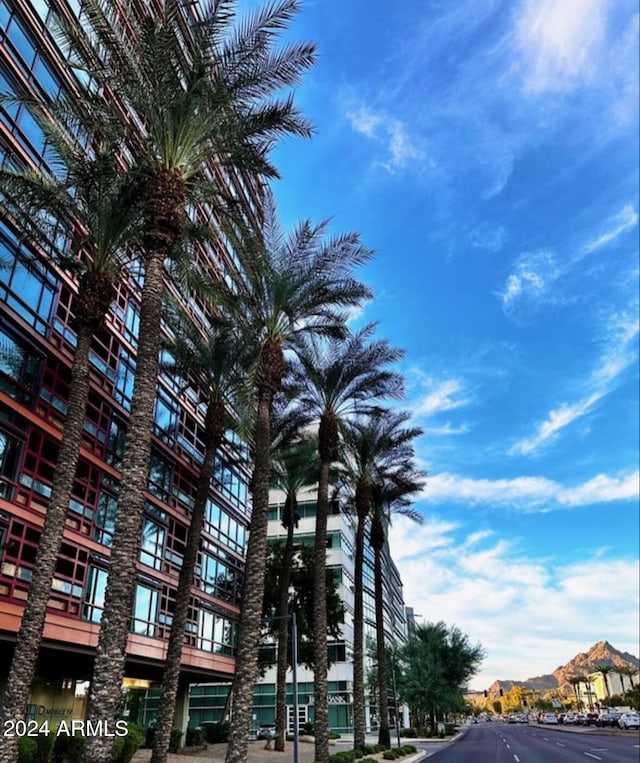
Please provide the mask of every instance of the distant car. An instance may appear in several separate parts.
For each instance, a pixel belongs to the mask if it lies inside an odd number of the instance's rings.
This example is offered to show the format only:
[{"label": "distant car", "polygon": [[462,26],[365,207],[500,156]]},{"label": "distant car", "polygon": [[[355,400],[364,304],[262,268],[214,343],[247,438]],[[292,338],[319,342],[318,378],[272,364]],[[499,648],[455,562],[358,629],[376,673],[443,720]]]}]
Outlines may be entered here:
[{"label": "distant car", "polygon": [[612,727],[618,727],[618,722],[622,714],[623,713],[617,712],[609,712],[601,714],[596,722],[596,726],[601,727],[611,726]]},{"label": "distant car", "polygon": [[640,728],[640,714],[636,712],[631,712],[627,713],[623,713],[618,720],[618,724],[621,728],[625,729],[634,728]]},{"label": "distant car", "polygon": [[575,721],[573,722],[577,725],[584,725],[585,723],[586,718],[586,714],[582,713],[580,713],[575,716]]},{"label": "distant car", "polygon": [[551,713],[543,715],[542,720],[543,724],[548,725],[558,725],[558,720],[556,715]]},{"label": "distant car", "polygon": [[599,717],[597,713],[592,712],[588,712],[585,716],[584,725],[596,725]]},{"label": "distant car", "polygon": [[564,718],[563,721],[563,725],[575,725],[577,722],[577,718],[576,714],[572,713],[567,713]]},{"label": "distant car", "polygon": [[276,728],[274,723],[267,723],[259,726],[257,733],[257,739],[262,739],[266,740],[275,738],[276,732]]}]

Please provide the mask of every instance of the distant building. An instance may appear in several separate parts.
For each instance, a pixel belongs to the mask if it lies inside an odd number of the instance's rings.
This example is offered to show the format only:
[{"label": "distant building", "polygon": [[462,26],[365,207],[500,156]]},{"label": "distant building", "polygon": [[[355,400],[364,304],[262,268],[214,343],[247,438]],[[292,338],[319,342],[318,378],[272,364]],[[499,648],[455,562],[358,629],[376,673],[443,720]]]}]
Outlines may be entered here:
[{"label": "distant building", "polygon": [[[331,730],[343,734],[353,733],[353,626],[355,522],[352,516],[340,510],[338,503],[334,502],[331,507],[327,525],[327,565],[335,574],[339,582],[339,593],[344,605],[344,621],[340,638],[327,644],[332,663],[328,674],[329,724]],[[402,643],[406,640],[407,628],[400,575],[386,547],[383,558],[385,595],[385,621],[388,643]],[[221,685],[200,685],[191,689],[190,710],[190,721],[193,726],[205,720],[221,720],[228,687]],[[255,688],[252,727],[254,731],[262,724],[275,721],[276,670],[275,666],[266,672]],[[365,643],[375,644],[375,620],[373,554],[367,543],[365,550],[364,595]],[[295,543],[315,543],[316,489],[300,494],[298,508],[300,516],[299,526],[295,532]],[[298,724],[314,721],[314,680],[312,672],[298,665]],[[284,538],[287,534],[280,521],[285,495],[273,491],[268,532],[269,538]],[[367,690],[366,723],[368,731],[377,729],[375,696]],[[291,732],[294,726],[292,685],[290,675],[287,687],[288,727]],[[365,678],[373,663],[371,655],[365,657]],[[390,715],[394,723],[393,696],[390,690]],[[408,725],[408,712],[401,710],[403,714],[401,725]]]}]

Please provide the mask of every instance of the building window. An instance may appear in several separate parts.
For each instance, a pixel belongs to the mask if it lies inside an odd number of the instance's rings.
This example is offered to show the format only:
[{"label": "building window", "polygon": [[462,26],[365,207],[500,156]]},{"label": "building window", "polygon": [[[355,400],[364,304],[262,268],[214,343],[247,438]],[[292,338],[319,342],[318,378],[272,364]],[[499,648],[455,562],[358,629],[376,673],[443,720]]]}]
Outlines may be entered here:
[{"label": "building window", "polygon": [[156,570],[160,570],[162,566],[165,537],[165,529],[152,520],[145,517],[143,526],[140,549],[140,554],[139,558],[140,562]]},{"label": "building window", "polygon": [[83,619],[96,623],[100,622],[104,605],[104,601],[107,578],[107,574],[106,570],[91,566],[89,570],[85,591],[83,611]]},{"label": "building window", "polygon": [[158,598],[158,591],[143,585],[139,584],[136,587],[131,631],[137,634],[151,637],[155,636],[157,616]]},{"label": "building window", "polygon": [[41,357],[39,353],[19,341],[10,334],[4,330],[0,329],[0,390],[8,395],[21,404],[30,406],[38,386]]},{"label": "building window", "polygon": [[23,441],[3,429],[0,429],[0,497],[10,501],[13,498],[15,483],[21,458],[23,445]]},{"label": "building window", "polygon": [[201,609],[199,614],[197,648],[203,651],[211,652],[228,656],[233,656],[235,649],[237,633],[237,626],[236,624],[205,609]]},{"label": "building window", "polygon": [[115,520],[117,509],[117,498],[113,495],[101,489],[98,499],[95,521],[94,539],[103,545],[110,547],[115,526]]},{"label": "building window", "polygon": [[51,281],[52,276],[46,272],[44,268],[21,244],[17,235],[5,225],[0,223],[0,258],[8,262],[3,269],[0,285],[0,298],[29,324],[42,334],[46,334],[56,288],[55,283]]}]

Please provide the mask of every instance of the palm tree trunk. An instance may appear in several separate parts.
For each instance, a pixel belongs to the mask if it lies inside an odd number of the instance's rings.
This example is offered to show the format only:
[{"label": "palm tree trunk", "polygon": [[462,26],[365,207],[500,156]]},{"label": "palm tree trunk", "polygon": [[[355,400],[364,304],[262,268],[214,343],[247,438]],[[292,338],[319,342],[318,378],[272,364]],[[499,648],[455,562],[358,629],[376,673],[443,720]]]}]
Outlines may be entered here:
[{"label": "palm tree trunk", "polygon": [[[121,697],[121,687],[125,664],[125,652],[136,585],[136,568],[148,479],[154,405],[158,377],[163,291],[163,270],[164,252],[160,250],[150,254],[145,260],[145,280],[142,298],[136,374],[133,393],[132,410],[126,437],[115,527],[110,558],[110,567],[86,718],[92,722],[105,721],[112,727],[118,715]],[[113,738],[95,735],[87,738],[85,762],[90,763],[112,763]]]},{"label": "palm tree trunk", "polygon": [[[21,719],[25,716],[43,634],[48,601],[64,530],[66,517],[79,458],[86,407],[89,390],[89,353],[93,332],[88,326],[77,330],[77,342],[72,365],[70,393],[67,403],[67,415],[52,482],[52,490],[38,547],[37,557],[32,572],[27,602],[24,609],[6,685],[3,693],[0,721]],[[18,749],[18,737],[5,737],[0,748],[0,763],[16,763]]]},{"label": "palm tree trunk", "polygon": [[270,411],[273,392],[271,388],[264,388],[259,392],[254,441],[255,452],[253,482],[253,503],[246,562],[241,616],[239,625],[236,655],[236,669],[232,689],[233,694],[231,723],[226,758],[226,763],[245,763],[248,751],[248,738],[253,698],[253,690],[258,670],[258,650],[264,594],[264,582],[266,562],[270,467]]},{"label": "palm tree trunk", "polygon": [[175,606],[168,645],[158,714],[151,763],[166,763],[175,713],[175,706],[180,673],[180,666],[194,573],[196,565],[216,455],[223,439],[226,410],[223,402],[211,402],[207,409],[205,425],[205,440],[206,446],[204,459],[199,475],[196,495],[187,536],[186,546],[177,589]]},{"label": "palm tree trunk", "polygon": [[365,709],[364,645],[364,578],[363,574],[364,562],[365,528],[366,519],[369,509],[368,504],[362,507],[358,504],[362,499],[358,485],[356,493],[357,523],[355,541],[354,584],[354,634],[353,657],[353,700],[354,722],[354,748],[362,750],[366,744]]},{"label": "palm tree trunk", "polygon": [[378,743],[388,748],[390,747],[389,709],[385,643],[383,594],[382,556],[381,549],[376,544],[374,548],[374,573],[375,595],[376,631],[376,649],[378,668],[379,733]]},{"label": "palm tree trunk", "polygon": [[326,574],[328,495],[330,463],[322,461],[317,496],[314,567],[314,616],[313,621],[314,643],[314,712],[315,760],[321,763],[325,763],[329,759],[328,687],[327,683],[328,663],[327,637],[326,586]]},{"label": "palm tree trunk", "polygon": [[[285,751],[286,727],[286,677],[288,665],[289,594],[290,580],[290,572],[293,561],[294,551],[293,539],[295,526],[293,517],[295,497],[287,496],[289,507],[284,509],[288,512],[286,543],[282,559],[282,566],[279,583],[279,599],[277,615],[278,619],[278,647],[276,689],[276,726],[275,751]],[[298,723],[296,718],[293,723]]]}]

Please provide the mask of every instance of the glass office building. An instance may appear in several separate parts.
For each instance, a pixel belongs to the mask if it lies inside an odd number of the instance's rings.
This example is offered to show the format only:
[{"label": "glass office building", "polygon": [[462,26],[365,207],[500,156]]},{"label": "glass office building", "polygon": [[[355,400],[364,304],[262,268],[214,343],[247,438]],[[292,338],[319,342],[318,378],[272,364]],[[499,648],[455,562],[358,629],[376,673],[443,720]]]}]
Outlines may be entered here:
[{"label": "glass office building", "polygon": [[[71,327],[77,283],[16,228],[4,210],[0,210],[0,684],[6,675],[25,600],[51,488],[65,417],[75,336]],[[140,293],[139,274],[134,269],[120,284],[105,327],[95,336],[91,352],[91,388],[84,426],[82,449],[49,602],[43,644],[32,699],[32,713],[42,708],[52,717],[65,714],[82,715],[102,611],[123,446],[135,372]],[[137,585],[128,641],[125,685],[134,690],[149,686],[161,678],[177,583],[203,450],[203,407],[200,400],[178,388],[172,379],[163,375],[158,380],[153,445],[146,495],[146,508],[137,566]],[[183,660],[183,681],[230,680],[234,671],[234,652],[250,509],[246,447],[230,433],[218,455],[192,595]],[[64,97],[74,87],[51,32],[51,8],[47,0],[0,0],[0,92]],[[50,169],[51,156],[43,134],[26,107],[7,102],[0,104],[0,160],[3,166]],[[246,201],[248,210],[257,208],[249,186],[239,175],[224,178],[232,194]],[[55,3],[70,19],[82,15],[79,1]],[[208,253],[219,270],[231,255],[222,250]],[[140,12],[152,12],[153,4],[131,3]],[[188,307],[195,316],[202,308],[192,299]]]}]

